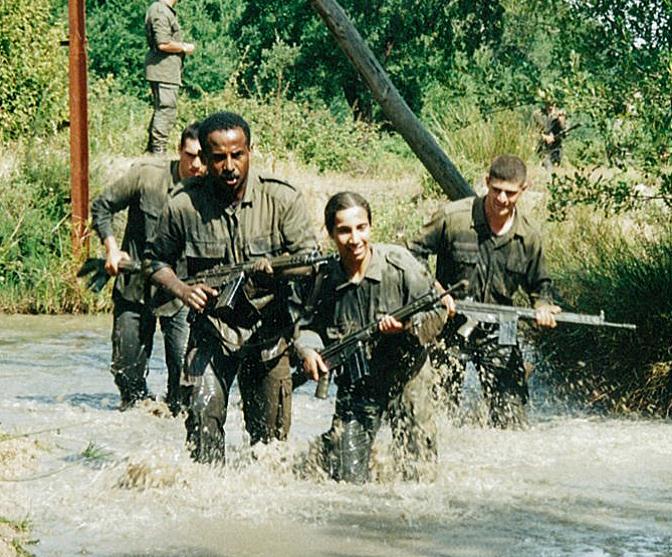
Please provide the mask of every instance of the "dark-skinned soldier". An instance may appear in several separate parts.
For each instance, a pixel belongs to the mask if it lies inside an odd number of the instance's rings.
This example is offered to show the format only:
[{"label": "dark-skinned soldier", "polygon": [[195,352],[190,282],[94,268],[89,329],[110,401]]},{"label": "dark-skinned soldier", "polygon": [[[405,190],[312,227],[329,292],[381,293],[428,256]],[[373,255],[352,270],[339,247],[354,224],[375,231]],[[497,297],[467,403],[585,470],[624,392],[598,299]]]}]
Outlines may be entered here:
[{"label": "dark-skinned soldier", "polygon": [[223,462],[225,455],[225,426],[229,394],[234,378],[238,377],[246,429],[253,443],[287,438],[291,418],[291,381],[287,349],[293,330],[288,304],[291,293],[289,283],[269,279],[264,286],[248,283],[245,288],[245,308],[236,307],[232,313],[221,315],[205,309],[209,301],[218,295],[217,290],[202,283],[189,285],[178,279],[173,266],[180,253],[185,252],[189,277],[220,264],[261,260],[280,255],[315,251],[316,243],[302,195],[287,183],[260,176],[251,170],[252,151],[249,125],[240,115],[220,111],[204,120],[199,128],[207,176],[188,181],[181,192],[172,198],[161,217],[156,234],[145,252],[145,270],[153,282],[179,298],[192,309],[195,319],[192,323],[183,379],[193,387],[187,424],[188,443],[196,460],[203,462]]}]

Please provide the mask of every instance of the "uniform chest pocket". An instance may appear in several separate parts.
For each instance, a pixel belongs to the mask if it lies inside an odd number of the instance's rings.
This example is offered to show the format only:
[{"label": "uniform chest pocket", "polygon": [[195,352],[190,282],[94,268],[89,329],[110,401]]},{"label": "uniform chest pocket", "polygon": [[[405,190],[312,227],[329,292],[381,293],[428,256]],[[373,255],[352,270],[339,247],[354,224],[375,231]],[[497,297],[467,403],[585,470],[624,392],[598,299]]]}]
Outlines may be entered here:
[{"label": "uniform chest pocket", "polygon": [[456,262],[463,265],[475,265],[478,261],[480,254],[478,244],[467,243],[463,242],[455,242],[453,245],[453,257]]},{"label": "uniform chest pocket", "polygon": [[256,258],[266,256],[275,256],[280,255],[282,248],[281,243],[268,234],[263,236],[259,236],[252,238],[247,242],[246,249],[248,256],[252,258]]}]

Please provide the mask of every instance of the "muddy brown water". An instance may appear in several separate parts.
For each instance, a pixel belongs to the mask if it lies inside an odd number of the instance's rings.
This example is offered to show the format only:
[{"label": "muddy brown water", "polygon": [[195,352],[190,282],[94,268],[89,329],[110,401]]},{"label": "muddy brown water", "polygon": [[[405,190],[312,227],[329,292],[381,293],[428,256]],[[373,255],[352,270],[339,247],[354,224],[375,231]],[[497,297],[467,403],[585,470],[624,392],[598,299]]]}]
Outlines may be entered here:
[{"label": "muddy brown water", "polygon": [[[672,425],[669,421],[627,420],[588,415],[549,401],[542,385],[534,385],[530,429],[522,432],[504,432],[440,419],[439,474],[435,482],[412,484],[384,476],[391,465],[386,445],[390,433],[383,430],[377,456],[382,480],[361,487],[296,476],[294,466],[311,439],[328,427],[334,399],[314,400],[309,384],[300,389],[295,396],[294,424],[289,442],[251,450],[242,429],[237,395],[233,397],[228,425],[229,465],[224,469],[192,464],[185,449],[183,421],[164,416],[159,403],[120,414],[116,409],[119,400],[107,369],[110,354],[109,317],[0,316],[0,429],[30,441],[31,452],[0,462],[0,516],[30,519],[38,544],[29,548],[38,556],[164,557],[283,556],[322,555],[331,556],[672,556]],[[151,364],[150,385],[157,394],[163,391],[166,377],[159,338]]]}]

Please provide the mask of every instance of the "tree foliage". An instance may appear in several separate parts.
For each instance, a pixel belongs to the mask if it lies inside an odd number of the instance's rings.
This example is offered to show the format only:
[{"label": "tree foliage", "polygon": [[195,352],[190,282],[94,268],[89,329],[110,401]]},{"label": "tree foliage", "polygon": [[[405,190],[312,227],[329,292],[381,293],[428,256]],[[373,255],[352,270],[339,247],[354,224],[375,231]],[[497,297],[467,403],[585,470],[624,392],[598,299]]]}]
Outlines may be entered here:
[{"label": "tree foliage", "polygon": [[68,37],[63,25],[54,20],[52,0],[3,0],[0,4],[0,136],[13,137],[27,133],[31,135],[54,127],[67,117],[67,49],[60,46],[60,41]]}]

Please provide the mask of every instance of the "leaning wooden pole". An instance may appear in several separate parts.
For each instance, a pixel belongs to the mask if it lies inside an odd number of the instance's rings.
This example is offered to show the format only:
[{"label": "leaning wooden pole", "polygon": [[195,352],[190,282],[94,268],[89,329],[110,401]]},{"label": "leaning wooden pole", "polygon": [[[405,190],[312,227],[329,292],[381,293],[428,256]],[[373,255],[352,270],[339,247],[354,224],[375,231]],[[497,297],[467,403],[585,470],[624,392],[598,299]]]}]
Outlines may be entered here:
[{"label": "leaning wooden pole", "polygon": [[88,217],[89,188],[88,179],[89,175],[87,77],[86,37],[85,24],[85,0],[69,0],[69,100],[70,122],[70,155],[72,222],[72,234],[73,254],[78,255],[86,243],[86,224]]},{"label": "leaning wooden pole", "polygon": [[381,106],[385,114],[447,195],[454,200],[475,195],[474,191],[435,140],[418,119],[401,96],[378,61],[344,11],[335,0],[311,0],[311,4],[325,22],[339,46],[343,50],[369,87],[375,99]]}]

